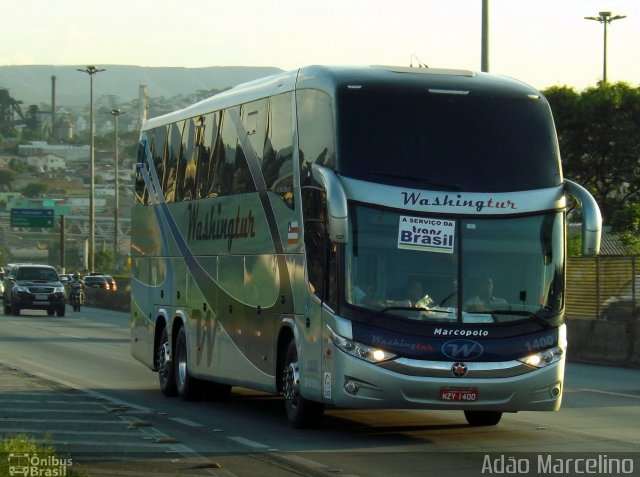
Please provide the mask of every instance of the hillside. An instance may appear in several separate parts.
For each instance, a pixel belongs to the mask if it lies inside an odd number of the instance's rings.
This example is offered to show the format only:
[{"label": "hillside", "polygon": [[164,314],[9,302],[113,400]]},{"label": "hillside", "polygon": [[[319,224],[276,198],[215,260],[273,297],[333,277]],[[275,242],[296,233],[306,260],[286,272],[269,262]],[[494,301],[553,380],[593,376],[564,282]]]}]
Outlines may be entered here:
[{"label": "hillside", "polygon": [[[199,90],[222,89],[280,72],[279,68],[265,67],[217,67],[195,68],[169,67],[149,67],[110,65],[96,65],[106,70],[94,76],[94,98],[104,95],[112,95],[118,98],[118,102],[127,102],[137,98],[140,85],[146,85],[149,97],[171,97],[181,94],[189,94]],[[56,106],[86,106],[89,93],[89,78],[87,74],[75,70],[86,66],[52,66],[38,65],[36,66],[0,66],[0,88],[6,88],[14,99],[26,105],[51,104],[51,77],[56,75]]]}]

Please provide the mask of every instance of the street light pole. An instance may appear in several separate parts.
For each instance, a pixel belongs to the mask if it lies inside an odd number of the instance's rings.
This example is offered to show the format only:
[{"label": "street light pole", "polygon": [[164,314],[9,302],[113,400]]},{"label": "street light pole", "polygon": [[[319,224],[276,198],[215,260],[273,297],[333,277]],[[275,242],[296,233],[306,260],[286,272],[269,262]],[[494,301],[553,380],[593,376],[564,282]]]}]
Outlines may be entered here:
[{"label": "street light pole", "polygon": [[119,115],[124,114],[120,109],[113,109],[111,112],[115,119],[115,197],[114,226],[114,269],[118,272],[118,257],[119,253],[118,234],[119,204],[119,147],[118,124]]},{"label": "street light pole", "polygon": [[604,34],[603,57],[603,82],[606,83],[607,81],[607,29],[609,24],[613,21],[621,19],[626,18],[626,15],[618,15],[612,16],[612,13],[609,11],[601,11],[597,17],[594,16],[584,17],[585,19],[590,20],[597,21],[603,24],[604,28]]},{"label": "street light pole", "polygon": [[[89,203],[90,215],[89,219],[90,225],[89,261],[88,266],[89,272],[93,272],[95,263],[95,206],[94,202],[95,186],[95,149],[94,126],[93,90],[93,76],[100,72],[105,71],[105,69],[100,69],[93,65],[89,65],[83,69],[76,69],[79,71],[88,74],[90,78],[90,162],[90,192]],[[87,266],[86,257],[85,258],[85,266]]]},{"label": "street light pole", "polygon": [[489,0],[482,0],[482,9],[481,32],[481,72],[489,72]]}]

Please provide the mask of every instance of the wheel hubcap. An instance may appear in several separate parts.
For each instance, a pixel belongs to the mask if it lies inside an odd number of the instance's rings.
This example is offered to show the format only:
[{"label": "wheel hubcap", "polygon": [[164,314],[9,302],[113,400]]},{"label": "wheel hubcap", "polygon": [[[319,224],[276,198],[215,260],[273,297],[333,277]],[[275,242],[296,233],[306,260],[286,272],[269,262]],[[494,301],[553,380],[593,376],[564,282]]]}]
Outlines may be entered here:
[{"label": "wheel hubcap", "polygon": [[158,366],[160,374],[166,375],[167,373],[168,365],[170,357],[169,356],[169,346],[168,342],[164,342],[158,349]]},{"label": "wheel hubcap", "polygon": [[178,372],[180,383],[184,383],[186,379],[187,370],[186,353],[183,351],[181,351],[177,365],[178,365]]},{"label": "wheel hubcap", "polygon": [[299,372],[298,361],[289,364],[285,371],[283,379],[284,380],[283,393],[286,400],[291,401],[296,401],[299,395]]}]

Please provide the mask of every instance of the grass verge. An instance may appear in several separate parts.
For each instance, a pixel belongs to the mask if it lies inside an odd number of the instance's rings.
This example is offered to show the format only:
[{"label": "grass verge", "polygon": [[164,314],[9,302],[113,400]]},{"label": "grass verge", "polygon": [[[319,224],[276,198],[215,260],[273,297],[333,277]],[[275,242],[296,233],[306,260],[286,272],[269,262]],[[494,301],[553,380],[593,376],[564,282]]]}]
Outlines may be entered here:
[{"label": "grass verge", "polygon": [[73,470],[73,460],[66,456],[60,456],[52,445],[38,443],[33,439],[25,435],[6,436],[0,443],[0,476],[37,476],[60,477],[86,477],[86,475]]}]

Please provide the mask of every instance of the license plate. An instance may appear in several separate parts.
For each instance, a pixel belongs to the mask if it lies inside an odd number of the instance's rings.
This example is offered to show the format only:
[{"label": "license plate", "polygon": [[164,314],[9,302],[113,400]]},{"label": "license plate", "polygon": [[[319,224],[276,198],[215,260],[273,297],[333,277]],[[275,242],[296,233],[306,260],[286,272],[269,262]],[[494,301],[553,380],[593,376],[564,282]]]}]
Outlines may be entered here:
[{"label": "license plate", "polygon": [[47,301],[48,299],[48,294],[36,294],[35,297],[37,301]]},{"label": "license plate", "polygon": [[478,397],[478,389],[469,387],[470,388],[458,388],[444,387],[440,389],[440,397],[441,401],[468,402],[472,402],[477,401]]}]

